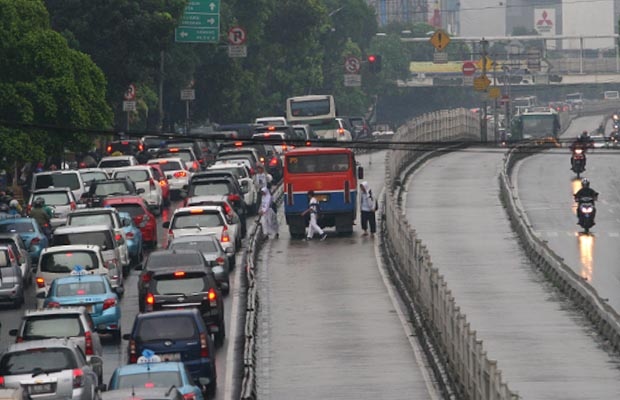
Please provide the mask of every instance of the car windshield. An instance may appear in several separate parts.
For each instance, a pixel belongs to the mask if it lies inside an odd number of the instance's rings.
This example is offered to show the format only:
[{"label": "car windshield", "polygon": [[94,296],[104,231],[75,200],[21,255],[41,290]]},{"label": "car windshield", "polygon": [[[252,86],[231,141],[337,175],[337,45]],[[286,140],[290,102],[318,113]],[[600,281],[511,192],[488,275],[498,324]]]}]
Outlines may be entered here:
[{"label": "car windshield", "polygon": [[175,266],[180,266],[203,265],[202,257],[200,253],[185,253],[181,254],[174,252],[171,253],[165,252],[160,253],[154,252],[149,257],[147,261],[147,269]]},{"label": "car windshield", "polygon": [[34,225],[30,222],[6,222],[4,223],[0,223],[0,233],[30,233],[35,232]]},{"label": "car windshield", "polygon": [[40,267],[41,272],[56,273],[71,273],[75,266],[80,266],[87,270],[99,269],[98,259],[95,253],[91,251],[73,251],[71,252],[54,252],[46,253],[41,256]]},{"label": "car windshield", "polygon": [[124,182],[99,182],[96,186],[95,195],[100,196],[105,196],[115,194],[120,194],[118,195],[127,194],[132,194],[130,190]]},{"label": "car windshield", "polygon": [[39,198],[43,198],[46,205],[56,206],[63,205],[67,205],[71,202],[67,192],[49,192],[47,193],[37,193],[33,194],[32,198],[34,199]]},{"label": "car windshield", "polygon": [[138,339],[143,342],[165,340],[175,340],[191,339],[197,337],[197,331],[196,322],[193,317],[188,315],[178,316],[169,315],[159,316],[152,315],[147,318],[143,318],[139,320],[139,324],[136,330]]},{"label": "car windshield", "polygon": [[190,294],[204,292],[209,288],[205,288],[206,284],[204,277],[204,274],[200,275],[194,274],[180,277],[170,274],[166,274],[166,275],[154,277],[154,289],[156,294],[166,295],[177,294]]},{"label": "car windshield", "polygon": [[76,359],[71,350],[67,348],[38,347],[22,351],[5,353],[0,362],[0,375],[4,376],[11,375],[20,375],[31,374],[36,371],[47,372],[60,371],[70,369],[74,369],[78,367]]},{"label": "car windshield", "polygon": [[198,227],[219,227],[224,225],[224,220],[223,222],[219,213],[201,213],[199,214],[180,214],[174,215],[173,219],[173,223],[171,225],[171,229],[182,229]]},{"label": "car windshield", "polygon": [[53,237],[53,242],[54,246],[63,245],[73,245],[77,244],[90,245],[99,245],[102,251],[113,249],[114,245],[109,231],[97,231],[93,232],[85,232],[62,234],[55,234]]},{"label": "car windshield", "polygon": [[192,196],[221,195],[228,195],[230,192],[228,184],[221,182],[204,182],[202,183],[196,183],[191,185],[191,190],[189,195]]},{"label": "car windshield", "polygon": [[115,205],[111,205],[120,212],[125,212],[129,214],[133,218],[144,215],[145,213],[144,209],[138,204],[113,204]]},{"label": "car windshield", "polygon": [[82,178],[85,183],[87,182],[91,182],[97,180],[103,180],[107,179],[107,177],[105,173],[101,171],[90,171],[86,172],[81,172]]},{"label": "car windshield", "polygon": [[120,158],[122,159],[112,159],[104,160],[100,161],[99,165],[97,166],[100,168],[115,168],[127,166],[130,166],[130,162],[129,159],[124,159]]},{"label": "car windshield", "polygon": [[59,314],[57,315],[50,315],[31,317],[26,317],[24,323],[24,328],[21,336],[25,340],[34,340],[52,338],[73,337],[84,336],[84,330],[80,320],[79,314]]},{"label": "car windshield", "polygon": [[115,178],[124,178],[128,177],[135,182],[141,182],[148,181],[150,177],[147,171],[143,169],[135,170],[116,171],[114,175]]},{"label": "car windshield", "polygon": [[171,171],[176,171],[184,169],[178,161],[167,161],[165,162],[160,162],[159,164],[161,168],[164,172]]},{"label": "car windshield", "polygon": [[93,214],[83,214],[71,215],[69,218],[68,225],[73,226],[78,226],[101,225],[107,225],[113,227],[114,222],[111,214],[106,212],[107,213]]},{"label": "car windshield", "polygon": [[149,388],[158,387],[165,388],[169,388],[173,386],[179,387],[183,386],[180,375],[178,371],[149,371],[151,372],[140,373],[136,373],[128,375],[120,375],[117,380],[117,386],[109,389],[118,389],[142,387]]},{"label": "car windshield", "polygon": [[221,251],[217,246],[217,239],[212,240],[189,241],[179,242],[171,242],[169,249],[193,250],[197,250],[204,253],[212,253]]},{"label": "car windshield", "polygon": [[35,189],[41,189],[51,187],[68,187],[72,190],[80,189],[80,183],[77,172],[72,172],[68,173],[55,173],[49,174],[35,175]]},{"label": "car windshield", "polygon": [[91,281],[89,282],[82,282],[60,283],[56,285],[55,296],[60,297],[71,297],[75,296],[96,295],[106,294],[106,288],[104,283],[100,281],[95,282]]}]

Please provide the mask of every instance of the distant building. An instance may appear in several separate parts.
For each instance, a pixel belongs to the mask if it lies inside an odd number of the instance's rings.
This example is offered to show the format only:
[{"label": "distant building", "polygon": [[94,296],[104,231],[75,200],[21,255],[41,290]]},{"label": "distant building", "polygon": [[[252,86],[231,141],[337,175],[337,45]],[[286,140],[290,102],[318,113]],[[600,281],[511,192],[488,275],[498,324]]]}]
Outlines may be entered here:
[{"label": "distant building", "polygon": [[506,36],[506,19],[507,11],[506,2],[494,0],[460,0],[459,23],[460,31],[458,32],[459,36],[472,37],[477,37]]},{"label": "distant building", "polygon": [[[598,0],[595,7],[591,2],[577,2],[573,0],[563,0],[562,5],[563,35],[589,36],[596,35],[610,35],[614,34],[616,30],[615,7],[614,0]],[[615,39],[611,37],[610,38],[590,39],[584,39],[583,47],[589,49],[598,49],[615,48]],[[580,39],[564,40],[563,45],[563,49],[580,49]]]},{"label": "distant building", "polygon": [[416,23],[423,22],[428,22],[427,16],[429,11],[428,2],[427,0],[367,0],[367,3],[376,10],[377,19],[379,27],[384,26],[392,22]]}]

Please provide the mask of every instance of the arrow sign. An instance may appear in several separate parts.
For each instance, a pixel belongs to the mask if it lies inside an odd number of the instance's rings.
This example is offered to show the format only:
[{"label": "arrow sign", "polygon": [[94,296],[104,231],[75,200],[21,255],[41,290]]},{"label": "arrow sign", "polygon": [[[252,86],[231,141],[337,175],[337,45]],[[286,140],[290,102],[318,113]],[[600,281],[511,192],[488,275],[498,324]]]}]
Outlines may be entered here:
[{"label": "arrow sign", "polygon": [[187,5],[181,18],[180,24],[175,31],[175,42],[200,43],[218,43],[220,36],[219,32],[220,26],[220,0],[189,0]]},{"label": "arrow sign", "polygon": [[209,5],[209,7],[211,11],[211,12],[215,12],[214,11],[218,6],[213,2],[212,1]]}]

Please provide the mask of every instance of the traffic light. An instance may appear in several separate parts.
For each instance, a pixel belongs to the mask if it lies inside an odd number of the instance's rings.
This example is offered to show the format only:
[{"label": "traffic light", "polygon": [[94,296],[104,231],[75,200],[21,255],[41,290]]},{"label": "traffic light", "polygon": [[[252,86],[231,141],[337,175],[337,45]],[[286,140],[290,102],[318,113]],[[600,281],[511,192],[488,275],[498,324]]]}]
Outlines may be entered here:
[{"label": "traffic light", "polygon": [[381,63],[382,59],[381,55],[373,54],[369,55],[368,55],[367,59],[369,68],[368,68],[371,73],[377,73],[381,71]]}]

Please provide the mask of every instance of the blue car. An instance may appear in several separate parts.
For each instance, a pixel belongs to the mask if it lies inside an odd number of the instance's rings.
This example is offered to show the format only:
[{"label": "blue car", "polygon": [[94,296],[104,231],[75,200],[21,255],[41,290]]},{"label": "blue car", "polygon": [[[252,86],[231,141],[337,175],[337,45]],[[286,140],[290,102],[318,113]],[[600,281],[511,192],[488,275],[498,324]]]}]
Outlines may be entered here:
[{"label": "blue car", "polygon": [[138,360],[139,364],[132,364],[119,367],[115,369],[109,382],[108,390],[114,390],[130,388],[152,388],[156,387],[167,388],[174,386],[183,396],[185,400],[203,400],[202,390],[195,383],[188,370],[182,362],[162,362],[159,356],[153,355],[143,356]]},{"label": "blue car", "polygon": [[118,212],[121,220],[122,228],[125,234],[128,251],[131,260],[131,264],[135,266],[139,265],[143,260],[143,239],[141,230],[135,224],[131,215],[127,212]]},{"label": "blue car", "polygon": [[116,288],[116,292],[112,288],[107,276],[89,274],[84,270],[77,268],[78,272],[66,277],[56,278],[51,284],[43,304],[44,308],[72,306],[84,306],[89,313],[98,332],[111,333],[116,342],[120,341],[121,335],[121,308],[117,291],[123,291],[122,287]]},{"label": "blue car", "polygon": [[49,240],[35,219],[24,217],[18,217],[16,218],[12,218],[0,219],[0,233],[18,233],[24,242],[33,264],[36,265],[43,249],[47,248],[49,245]]},{"label": "blue car", "polygon": [[153,351],[163,361],[182,361],[194,380],[205,390],[207,397],[212,397],[216,394],[217,382],[217,376],[215,358],[215,345],[200,313],[196,308],[178,309],[136,314],[131,333],[123,335],[123,339],[128,340],[128,364],[134,364],[139,362],[139,358],[145,350]]}]

